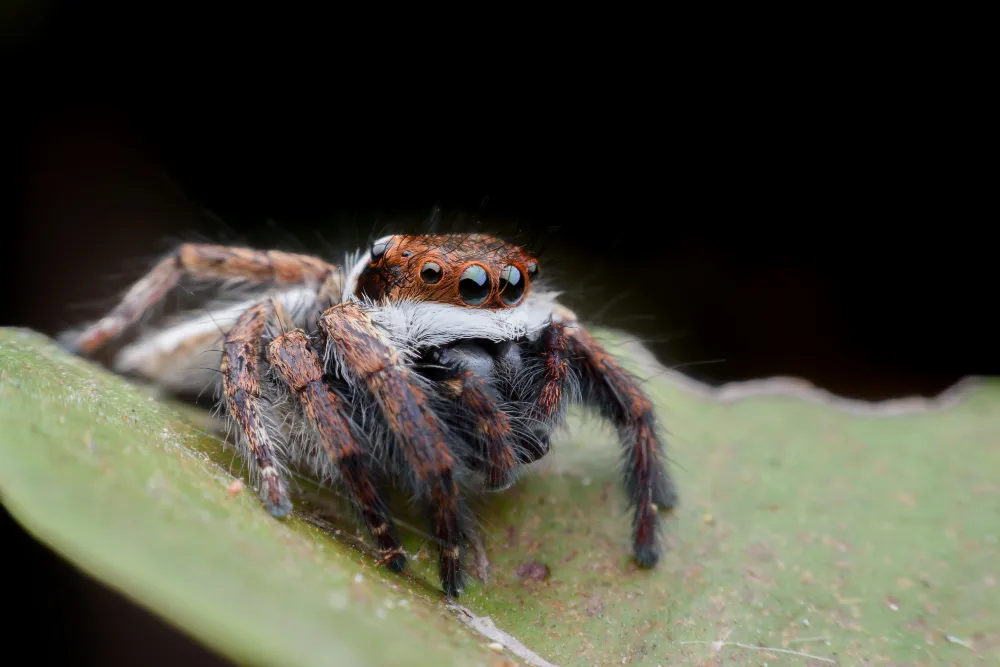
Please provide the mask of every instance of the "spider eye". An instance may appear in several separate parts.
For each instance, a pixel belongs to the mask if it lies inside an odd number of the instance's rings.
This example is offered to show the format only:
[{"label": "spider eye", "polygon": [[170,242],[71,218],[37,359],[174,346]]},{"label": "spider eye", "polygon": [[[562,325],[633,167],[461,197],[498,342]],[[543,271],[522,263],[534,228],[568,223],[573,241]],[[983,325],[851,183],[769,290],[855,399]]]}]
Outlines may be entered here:
[{"label": "spider eye", "polygon": [[458,287],[460,295],[463,301],[470,305],[477,305],[483,302],[490,295],[490,285],[489,276],[486,270],[481,266],[473,264],[468,267],[461,275]]},{"label": "spider eye", "polygon": [[539,272],[538,262],[532,260],[526,265],[527,276],[530,280],[534,280],[537,276]]},{"label": "spider eye", "polygon": [[388,240],[380,242],[373,245],[371,251],[371,261],[373,262],[377,261],[383,257],[389,246],[390,242]]},{"label": "spider eye", "polygon": [[512,305],[518,302],[524,293],[525,289],[525,281],[520,271],[515,266],[507,266],[501,269],[499,287],[500,297],[503,302],[508,305]]},{"label": "spider eye", "polygon": [[421,270],[420,276],[423,282],[429,284],[434,284],[440,281],[442,274],[441,268],[436,262],[428,261],[423,266]]}]

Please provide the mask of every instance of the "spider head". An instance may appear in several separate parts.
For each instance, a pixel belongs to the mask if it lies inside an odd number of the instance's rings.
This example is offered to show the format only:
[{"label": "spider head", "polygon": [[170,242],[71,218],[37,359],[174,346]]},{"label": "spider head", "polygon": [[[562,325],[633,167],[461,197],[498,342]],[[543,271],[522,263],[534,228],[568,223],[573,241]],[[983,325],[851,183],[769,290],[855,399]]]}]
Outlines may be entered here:
[{"label": "spider head", "polygon": [[449,234],[445,235],[395,235],[378,239],[367,254],[361,257],[352,274],[357,276],[353,291],[354,296],[389,302],[405,300],[441,303],[467,308],[478,308],[494,310],[513,308],[522,302],[538,272],[538,260],[519,247],[482,234]]}]

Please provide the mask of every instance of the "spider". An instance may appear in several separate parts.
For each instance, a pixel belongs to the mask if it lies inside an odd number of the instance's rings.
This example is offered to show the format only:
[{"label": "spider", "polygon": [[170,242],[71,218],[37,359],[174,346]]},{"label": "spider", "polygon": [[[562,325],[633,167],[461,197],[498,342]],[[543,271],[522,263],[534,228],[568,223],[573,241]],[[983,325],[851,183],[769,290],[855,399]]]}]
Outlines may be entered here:
[{"label": "spider", "polygon": [[[292,510],[288,490],[289,464],[343,486],[375,543],[381,563],[399,573],[407,561],[383,491],[388,483],[408,490],[428,519],[438,550],[439,577],[444,593],[455,598],[464,590],[466,553],[475,534],[462,490],[509,488],[525,465],[543,458],[570,401],[593,406],[617,428],[624,454],[624,484],[633,512],[633,553],[640,567],[654,567],[662,553],[658,516],[673,509],[677,501],[652,405],[634,379],[541,284],[538,259],[520,247],[483,234],[388,235],[347,259],[346,269],[308,255],[205,244],[181,244],[131,287],[108,314],[79,332],[69,332],[67,344],[81,356],[93,356],[134,328],[183,280],[243,286],[251,293],[245,302],[211,302],[207,315],[187,310],[111,352],[114,370],[145,377],[169,391],[184,392],[213,381],[219,387],[219,406],[236,434],[236,446],[269,513],[281,519]],[[222,350],[213,369],[200,369],[199,355],[214,346]]]}]

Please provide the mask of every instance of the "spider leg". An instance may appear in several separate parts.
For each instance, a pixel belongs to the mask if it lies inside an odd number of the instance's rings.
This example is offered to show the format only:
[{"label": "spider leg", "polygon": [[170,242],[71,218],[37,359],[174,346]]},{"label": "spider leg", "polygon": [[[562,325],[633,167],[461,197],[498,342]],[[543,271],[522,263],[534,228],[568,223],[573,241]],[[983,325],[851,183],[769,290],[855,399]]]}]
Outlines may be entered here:
[{"label": "spider leg", "polygon": [[[540,340],[541,346],[542,376],[541,385],[533,406],[532,417],[543,424],[553,423],[560,419],[567,401],[564,400],[572,376],[571,372],[569,343],[567,334],[563,325],[553,324],[542,330]],[[524,442],[521,451],[522,463],[529,463],[537,460],[546,455],[549,450],[549,435],[543,431],[538,437]]]},{"label": "spider leg", "polygon": [[269,283],[286,285],[312,282],[323,284],[322,293],[330,291],[327,285],[331,277],[338,275],[336,267],[313,257],[276,251],[259,251],[246,248],[187,243],[181,245],[155,265],[148,273],[130,288],[119,303],[106,315],[79,334],[73,344],[76,350],[83,355],[91,355],[137,322],[165,296],[184,277],[206,280],[241,280],[260,284]]},{"label": "spider leg", "polygon": [[438,383],[445,395],[457,403],[471,422],[475,437],[480,441],[483,452],[482,460],[476,462],[478,468],[485,468],[486,485],[489,490],[502,490],[510,487],[515,481],[515,473],[518,463],[514,442],[514,433],[509,417],[498,406],[496,396],[487,382],[470,370],[459,370],[457,375]]},{"label": "spider leg", "polygon": [[[677,504],[677,493],[667,470],[662,445],[652,404],[630,374],[577,322],[552,322],[546,332],[545,341],[555,345],[555,351],[563,360],[572,359],[573,367],[580,373],[582,398],[587,402],[598,407],[605,417],[616,427],[625,450],[625,486],[635,513],[633,523],[633,549],[637,562],[644,567],[653,567],[658,561],[661,551],[657,513],[671,511]],[[551,410],[551,404],[545,404],[546,409]],[[541,398],[547,401],[544,391]]]},{"label": "spider leg", "polygon": [[273,308],[268,302],[260,302],[244,312],[224,338],[221,366],[224,399],[228,414],[236,421],[244,444],[252,455],[252,459],[261,478],[260,492],[270,513],[274,516],[280,518],[288,514],[293,507],[287,496],[286,485],[279,472],[275,444],[263,420],[261,392],[261,339]]},{"label": "spider leg", "polygon": [[392,570],[399,572],[405,568],[406,562],[396,529],[382,494],[375,484],[361,448],[353,436],[343,411],[343,401],[325,384],[322,366],[305,333],[297,329],[278,336],[269,344],[267,354],[271,367],[284,382],[298,401],[308,422],[319,438],[320,444],[329,457],[337,466],[355,504],[378,548],[381,560]]},{"label": "spider leg", "polygon": [[350,380],[360,380],[375,399],[413,475],[413,487],[428,507],[435,537],[439,546],[439,576],[446,595],[456,596],[461,592],[464,578],[461,554],[469,535],[467,524],[462,512],[456,474],[456,463],[438,420],[430,409],[428,396],[414,375],[391,344],[373,325],[369,317],[357,303],[348,302],[331,307],[320,317],[320,329],[326,339],[327,363]]},{"label": "spider leg", "polygon": [[554,324],[543,330],[542,337],[543,381],[537,401],[537,409],[538,417],[544,420],[551,420],[557,415],[564,403],[563,398],[567,381],[570,374],[570,366],[568,358],[568,342],[564,327],[558,324]]}]

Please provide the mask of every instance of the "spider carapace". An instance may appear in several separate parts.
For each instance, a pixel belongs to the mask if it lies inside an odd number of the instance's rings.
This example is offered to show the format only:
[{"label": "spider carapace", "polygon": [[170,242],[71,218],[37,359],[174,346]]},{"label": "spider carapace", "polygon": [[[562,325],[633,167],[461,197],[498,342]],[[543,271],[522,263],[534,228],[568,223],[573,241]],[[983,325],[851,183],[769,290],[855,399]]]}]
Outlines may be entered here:
[{"label": "spider carapace", "polygon": [[[204,244],[182,244],[135,284],[106,316],[67,339],[78,353],[90,356],[107,347],[115,370],[152,381],[173,392],[192,392],[216,384],[221,412],[230,420],[238,449],[269,512],[279,518],[292,511],[288,490],[290,464],[341,488],[348,494],[376,544],[380,562],[399,572],[407,560],[383,494],[387,484],[402,486],[422,506],[437,544],[440,581],[448,596],[462,592],[467,548],[475,534],[462,492],[476,487],[497,490],[510,486],[523,466],[543,457],[569,403],[577,401],[594,407],[617,428],[623,451],[624,485],[633,509],[633,552],[640,566],[655,566],[662,550],[658,518],[677,503],[653,409],[634,378],[586,331],[541,280],[538,260],[521,248],[481,234],[388,235],[348,259],[344,268],[307,255]],[[223,296],[157,323],[150,315],[162,298],[181,282],[225,288]]]}]

